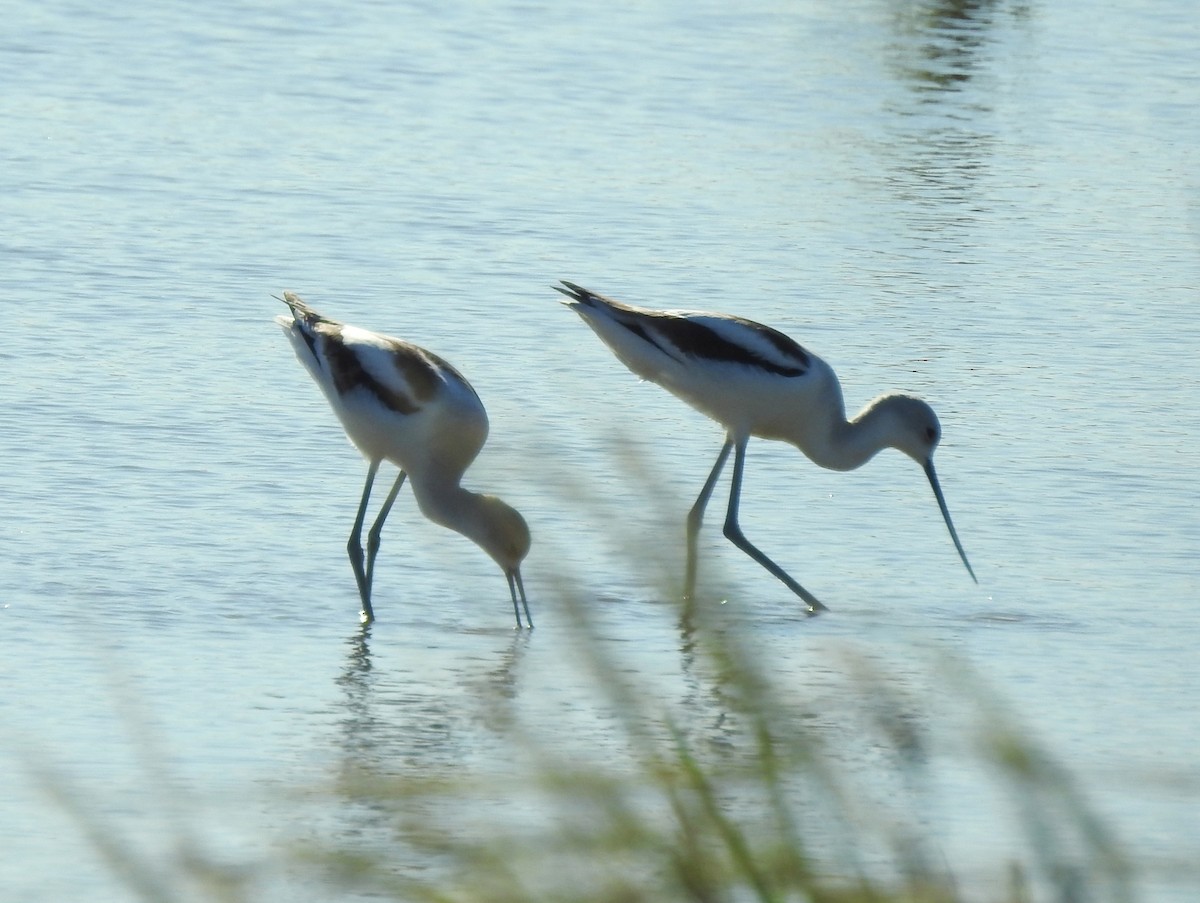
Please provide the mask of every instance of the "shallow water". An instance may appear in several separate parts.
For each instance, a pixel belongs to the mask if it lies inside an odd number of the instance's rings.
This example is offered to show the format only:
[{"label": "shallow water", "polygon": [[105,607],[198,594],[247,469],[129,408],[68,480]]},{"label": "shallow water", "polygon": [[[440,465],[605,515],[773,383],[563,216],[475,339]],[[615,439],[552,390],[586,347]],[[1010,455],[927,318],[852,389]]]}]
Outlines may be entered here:
[{"label": "shallow water", "polygon": [[[36,761],[105,823],[168,859],[177,823],[223,856],[252,863],[296,838],[340,844],[387,828],[332,798],[295,825],[287,794],[324,785],[349,761],[400,774],[503,771],[507,718],[577,755],[620,761],[627,738],[589,670],[560,586],[593,601],[599,644],[700,738],[735,744],[716,677],[691,667],[663,582],[682,574],[682,519],[720,448],[720,430],[654,386],[637,384],[548,288],[561,277],[638,304],[725,310],[776,325],[834,364],[853,410],[884,390],[913,391],[933,403],[945,427],[938,472],[980,585],[964,574],[921,472],[893,453],[850,475],[820,471],[780,444],[752,444],[741,518],[746,533],[832,608],[831,616],[805,620],[787,591],[721,539],[716,499],[702,545],[705,597],[744,629],[853,773],[880,767],[854,732],[848,655],[885,665],[945,742],[931,767],[941,807],[931,833],[948,861],[985,889],[1021,842],[949,713],[954,695],[928,663],[947,649],[963,658],[1076,776],[1147,874],[1137,880],[1143,900],[1193,900],[1197,852],[1197,577],[1195,291],[1200,286],[1196,20],[1191,4],[859,3],[641,4],[635,9],[487,4],[124,5],[15,4],[0,42],[5,114],[0,291],[6,300],[5,404],[0,411],[0,676],[0,817],[7,840],[0,885],[13,900],[132,899],[73,820],[30,779]],[[457,364],[488,404],[493,433],[467,484],[498,493],[526,513],[537,542],[524,570],[538,629],[516,635],[502,577],[474,546],[421,520],[407,492],[391,517],[376,581],[378,622],[364,639],[344,545],[365,469],[271,320],[287,287],[329,315],[418,341]],[[301,899],[305,892],[284,873],[264,880],[260,898]]]}]

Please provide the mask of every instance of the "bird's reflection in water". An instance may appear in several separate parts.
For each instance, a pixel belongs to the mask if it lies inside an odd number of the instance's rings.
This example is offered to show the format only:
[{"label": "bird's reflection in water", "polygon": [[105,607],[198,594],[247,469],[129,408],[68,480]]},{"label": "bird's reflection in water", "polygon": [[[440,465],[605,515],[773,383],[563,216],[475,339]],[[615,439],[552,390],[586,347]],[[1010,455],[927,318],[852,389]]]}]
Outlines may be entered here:
[{"label": "bird's reflection in water", "polygon": [[531,635],[522,631],[485,631],[443,636],[421,646],[403,645],[381,665],[379,655],[372,651],[372,624],[366,624],[348,638],[345,666],[337,680],[344,698],[340,740],[344,765],[348,771],[366,770],[383,774],[402,774],[410,766],[428,774],[440,767],[451,769],[462,762],[482,739],[480,731],[501,731],[511,722],[512,708],[518,694],[520,660]]},{"label": "bird's reflection in water", "polygon": [[495,769],[488,762],[512,747],[508,732],[519,695],[521,657],[531,637],[528,631],[433,632],[372,634],[372,625],[365,625],[346,639],[345,665],[337,679],[341,697],[336,739],[341,767],[333,776],[340,841],[351,855],[381,856],[399,871],[453,868],[453,857],[428,849],[428,838],[446,835],[457,820],[478,816],[473,800],[485,806],[492,797],[456,791]]},{"label": "bird's reflection in water", "polygon": [[372,761],[377,733],[373,711],[374,677],[370,643],[371,627],[367,623],[347,639],[348,654],[345,669],[337,680],[345,695],[345,711],[343,743],[347,761]]},{"label": "bird's reflection in water", "polygon": [[[731,749],[735,741],[736,719],[731,717],[731,684],[739,679],[729,671],[718,666],[710,650],[701,648],[701,643],[705,641],[697,625],[697,616],[694,600],[682,609],[678,625],[680,666],[685,690],[681,702],[683,709],[690,716],[684,723],[693,740],[700,739],[717,751]],[[711,622],[705,629],[713,629]]]},{"label": "bird's reflection in water", "polygon": [[[684,689],[681,704],[687,717],[680,720],[680,729],[692,743],[703,744],[716,753],[732,752],[735,747],[754,748],[758,742],[756,722],[768,714],[782,732],[804,732],[826,716],[807,702],[808,696],[787,696],[786,711],[773,709],[784,700],[774,694],[788,679],[784,674],[789,667],[777,661],[767,671],[765,638],[738,616],[745,616],[717,597],[702,597],[681,607],[677,623],[678,653]],[[793,605],[794,611],[773,611],[769,620],[788,635],[816,626],[816,621],[801,607]],[[836,679],[829,661],[810,659],[802,666],[806,681],[824,684]],[[787,724],[778,723],[780,718],[789,719]]]},{"label": "bird's reflection in water", "polygon": [[518,699],[520,670],[519,664],[530,642],[531,634],[525,631],[513,631],[507,647],[494,666],[479,674],[467,673],[463,675],[468,697],[476,700],[475,721],[495,733],[504,735],[512,725],[515,717],[515,705]]}]

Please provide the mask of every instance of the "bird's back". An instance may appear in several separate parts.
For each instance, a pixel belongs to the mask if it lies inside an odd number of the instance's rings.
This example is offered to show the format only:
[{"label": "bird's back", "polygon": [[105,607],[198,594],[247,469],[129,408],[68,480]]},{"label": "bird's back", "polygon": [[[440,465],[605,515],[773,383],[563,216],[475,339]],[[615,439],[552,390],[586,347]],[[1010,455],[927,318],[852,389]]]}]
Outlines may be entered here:
[{"label": "bird's back", "polygon": [[432,352],[405,340],[334,321],[311,310],[288,292],[284,298],[293,310],[293,318],[277,317],[299,358],[322,389],[352,442],[370,459],[387,459],[407,470],[420,470],[422,462],[432,455],[449,451],[470,463],[487,437],[487,413],[471,385],[453,366]]},{"label": "bird's back", "polygon": [[829,394],[828,383],[837,381],[827,364],[786,335],[760,323],[738,317],[694,311],[646,309],[617,302],[566,282],[571,306],[633,373],[660,385],[734,432],[773,438],[790,438],[797,413],[812,407],[814,397]]}]

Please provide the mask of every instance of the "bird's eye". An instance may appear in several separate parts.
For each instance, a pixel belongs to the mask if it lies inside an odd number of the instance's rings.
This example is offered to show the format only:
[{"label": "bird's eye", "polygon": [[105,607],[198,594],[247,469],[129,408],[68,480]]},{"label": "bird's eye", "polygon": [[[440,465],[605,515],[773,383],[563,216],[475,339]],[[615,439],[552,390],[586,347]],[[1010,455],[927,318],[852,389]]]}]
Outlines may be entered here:
[{"label": "bird's eye", "polygon": [[932,427],[927,427],[925,432],[927,440],[932,443],[936,441],[938,437],[938,432],[936,428]]}]

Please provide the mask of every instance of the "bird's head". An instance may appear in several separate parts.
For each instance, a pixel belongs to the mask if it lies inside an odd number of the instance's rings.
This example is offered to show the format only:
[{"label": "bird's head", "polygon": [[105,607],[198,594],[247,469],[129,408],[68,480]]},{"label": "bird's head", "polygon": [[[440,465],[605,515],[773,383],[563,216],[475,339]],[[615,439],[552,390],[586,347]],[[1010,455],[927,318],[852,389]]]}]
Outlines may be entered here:
[{"label": "bird's head", "polygon": [[497,497],[486,495],[479,500],[483,510],[484,535],[480,539],[480,544],[505,572],[516,571],[528,553],[531,545],[531,535],[526,521],[519,512]]},{"label": "bird's head", "polygon": [[937,416],[928,403],[916,397],[905,395],[893,395],[879,400],[880,415],[890,421],[888,430],[889,444],[912,458],[923,466],[930,460],[941,438],[941,427]]}]

